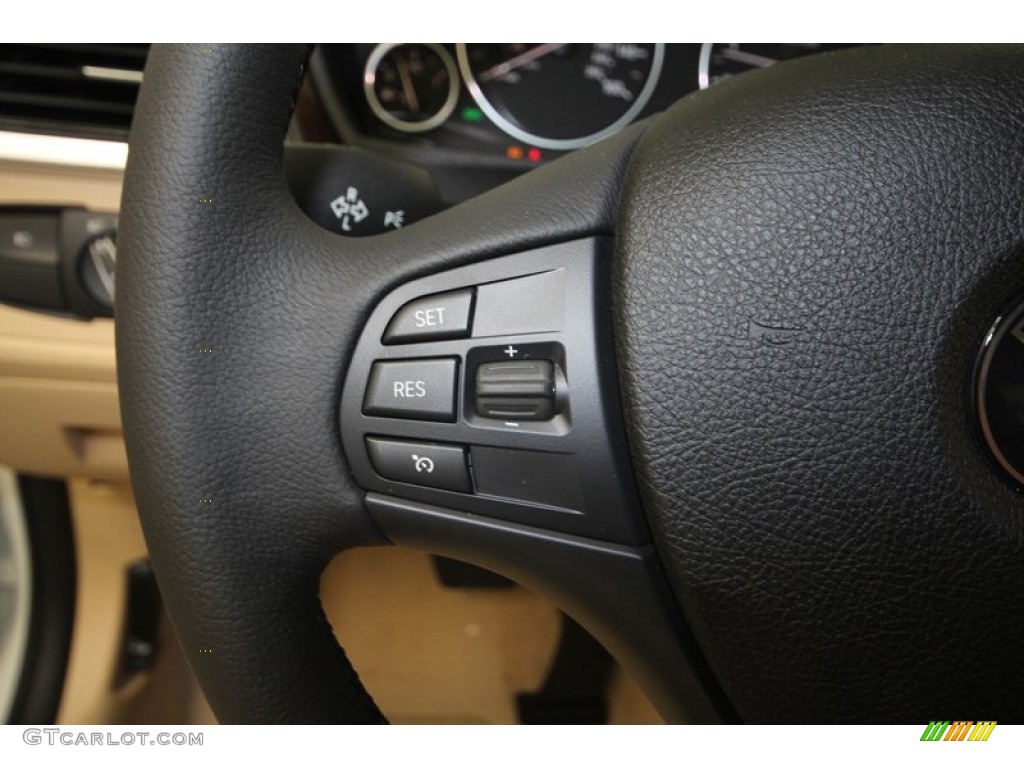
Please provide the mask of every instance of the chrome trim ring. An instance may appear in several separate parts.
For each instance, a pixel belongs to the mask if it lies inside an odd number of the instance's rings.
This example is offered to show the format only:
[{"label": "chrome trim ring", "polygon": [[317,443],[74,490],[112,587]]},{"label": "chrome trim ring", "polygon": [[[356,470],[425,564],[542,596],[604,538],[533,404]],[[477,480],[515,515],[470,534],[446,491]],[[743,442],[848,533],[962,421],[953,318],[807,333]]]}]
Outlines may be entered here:
[{"label": "chrome trim ring", "polygon": [[698,85],[701,90],[707,89],[710,85],[710,60],[713,50],[714,43],[702,43],[699,56],[698,73]]},{"label": "chrome trim ring", "polygon": [[458,43],[455,48],[460,71],[470,93],[477,105],[497,127],[510,136],[528,144],[541,148],[556,150],[573,150],[596,142],[613,135],[625,127],[639,114],[649,101],[659,80],[664,58],[665,43],[655,43],[650,73],[644,87],[630,108],[619,118],[609,126],[592,134],[575,139],[553,139],[530,133],[513,124],[498,111],[485,97],[471,70],[465,43]]},{"label": "chrome trim ring", "polygon": [[384,57],[393,50],[407,44],[403,43],[380,43],[371,53],[364,68],[363,81],[364,93],[371,110],[379,120],[394,129],[408,133],[419,133],[429,131],[443,124],[453,113],[458,100],[459,84],[459,77],[455,62],[448,51],[440,44],[426,43],[419,44],[435,52],[441,60],[449,74],[449,92],[439,112],[425,121],[408,121],[399,119],[390,114],[380,101],[375,91],[376,71]]}]

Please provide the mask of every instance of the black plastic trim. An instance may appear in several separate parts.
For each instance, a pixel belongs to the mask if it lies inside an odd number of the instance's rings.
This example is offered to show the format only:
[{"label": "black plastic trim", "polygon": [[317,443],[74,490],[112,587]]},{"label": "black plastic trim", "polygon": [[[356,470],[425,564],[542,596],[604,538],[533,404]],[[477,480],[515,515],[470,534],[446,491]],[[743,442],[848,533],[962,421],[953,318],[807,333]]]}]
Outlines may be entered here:
[{"label": "black plastic trim", "polygon": [[55,722],[64,686],[75,615],[76,581],[76,564],[73,531],[66,487],[63,482],[35,477],[20,476],[19,485],[30,543],[33,581],[30,629],[22,675],[9,717],[11,725],[48,724]]},{"label": "black plastic trim", "polygon": [[500,574],[548,597],[599,640],[640,685],[667,721],[675,723],[732,723],[738,721],[706,666],[671,597],[651,546],[624,546],[481,517],[369,493],[365,503],[383,532],[393,543],[468,562]]},{"label": "black plastic trim", "polygon": [[125,609],[121,640],[121,648],[114,683],[115,688],[122,687],[138,674],[151,670],[157,661],[161,645],[161,630],[163,611],[163,602],[151,563],[147,558],[127,566],[125,570]]}]

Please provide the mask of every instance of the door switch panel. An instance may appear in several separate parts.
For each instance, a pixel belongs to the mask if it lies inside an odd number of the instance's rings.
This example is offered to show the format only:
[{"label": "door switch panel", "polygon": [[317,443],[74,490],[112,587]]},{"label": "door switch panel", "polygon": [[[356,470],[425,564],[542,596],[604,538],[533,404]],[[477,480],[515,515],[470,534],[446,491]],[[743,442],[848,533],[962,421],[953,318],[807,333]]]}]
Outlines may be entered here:
[{"label": "door switch panel", "polygon": [[465,450],[462,446],[388,439],[376,437],[366,437],[366,445],[374,470],[384,478],[404,483],[467,493],[472,490],[466,460]]},{"label": "door switch panel", "polygon": [[455,421],[458,360],[455,358],[421,360],[379,361],[373,364],[366,390],[363,411],[366,415],[448,422]]},{"label": "door switch panel", "polygon": [[555,392],[554,364],[547,360],[517,360],[482,363],[477,369],[475,397],[477,414],[481,417],[517,421],[538,421],[550,419],[554,415]]},{"label": "door switch panel", "polygon": [[420,298],[410,302],[404,306],[394,315],[384,335],[383,342],[387,344],[405,343],[409,342],[463,338],[469,335],[471,323],[471,315],[474,290],[469,288]]}]

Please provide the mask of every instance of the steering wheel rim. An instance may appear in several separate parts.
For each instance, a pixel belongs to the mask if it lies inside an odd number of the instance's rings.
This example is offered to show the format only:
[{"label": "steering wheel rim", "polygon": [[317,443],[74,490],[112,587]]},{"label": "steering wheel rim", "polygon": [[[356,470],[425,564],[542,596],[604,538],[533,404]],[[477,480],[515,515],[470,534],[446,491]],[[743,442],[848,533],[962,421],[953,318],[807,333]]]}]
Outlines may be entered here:
[{"label": "steering wheel rim", "polygon": [[[699,454],[692,403],[715,415],[711,444],[740,450],[758,435],[748,404],[772,402],[750,376],[738,390],[723,376],[738,361],[764,371],[759,343],[767,332],[795,340],[806,330],[808,298],[777,281],[782,253],[764,239],[766,257],[730,274],[706,243],[727,232],[729,248],[750,253],[749,234],[768,231],[763,215],[784,234],[829,211],[828,190],[787,182],[828,159],[829,139],[852,136],[836,185],[898,166],[900,142],[924,136],[917,164],[942,158],[953,166],[936,188],[904,173],[905,202],[879,195],[925,244],[942,194],[970,193],[957,234],[984,234],[982,247],[948,246],[929,274],[943,290],[924,294],[943,310],[941,330],[917,340],[937,352],[928,363],[961,385],[998,302],[1024,287],[1020,268],[1021,139],[1022,99],[1020,51],[964,48],[938,56],[926,49],[843,53],[717,87],[674,108],[647,133],[642,125],[450,211],[386,236],[350,242],[319,229],[299,211],[285,185],[282,144],[308,50],[305,46],[156,46],[151,54],[134,124],[121,219],[117,330],[119,379],[129,459],[142,521],[167,605],[190,663],[223,722],[384,722],[332,634],[317,599],[321,568],[342,548],[385,543],[412,529],[369,502],[348,471],[336,426],[339,392],[367,315],[389,290],[426,275],[554,243],[615,233],[614,288],[623,403],[643,499],[666,574],[697,641],[687,652],[694,678],[710,700],[700,718],[732,719],[728,699],[744,721],[933,717],[927,706],[987,706],[1009,721],[1022,713],[1007,681],[1024,682],[1019,646],[1024,528],[1020,497],[987,469],[952,386],[929,389],[923,413],[938,402],[938,426],[910,434],[909,444],[929,450],[930,468],[899,488],[892,507],[914,519],[853,553],[840,546],[852,527],[871,523],[863,505],[842,509],[818,539],[774,519],[796,547],[825,543],[840,574],[858,559],[919,588],[938,573],[926,549],[974,585],[934,601],[952,600],[953,620],[935,605],[899,615],[907,600],[857,586],[825,577],[835,596],[866,595],[864,604],[842,607],[807,582],[808,570],[757,558],[766,542],[758,490],[707,496],[700,484],[710,478],[739,480],[754,468],[784,466],[799,450],[764,457],[745,449],[743,471],[726,472],[729,451]],[[707,341],[723,307],[747,311],[742,349],[734,333],[706,377],[692,364],[721,348],[691,343],[661,326],[667,303],[686,317],[694,339]],[[767,509],[777,514],[796,497],[811,511],[829,509],[836,499],[807,490],[816,475],[792,468],[766,487]],[[1001,639],[985,646],[990,668],[971,667],[971,680],[956,686],[928,669],[967,662],[983,640],[982,622]],[[828,665],[829,619],[845,616],[867,640],[848,640],[854,659]],[[770,568],[781,590],[803,585],[789,600],[739,584],[745,563]],[[999,165],[974,174],[955,155],[973,130],[995,143],[983,156]],[[805,270],[843,241],[781,237]],[[853,246],[846,290],[877,288],[865,250]],[[891,703],[877,710],[878,661],[889,662],[906,694],[886,684]],[[944,89],[975,109],[966,117],[953,108],[914,110],[908,98],[934,105]],[[842,233],[854,244],[880,201],[867,199],[847,210],[859,225]],[[681,364],[687,355],[695,386],[665,396],[664,383]],[[944,633],[944,642],[911,657],[912,628]],[[847,443],[856,478],[878,457],[871,448]],[[923,487],[943,489],[926,496],[938,519],[931,536],[918,494]],[[857,130],[876,137],[893,132],[874,154],[856,142]],[[758,177],[788,190],[785,200],[756,194]],[[683,468],[664,446],[682,445],[699,470]],[[812,653],[813,670],[783,656],[788,646]],[[917,246],[897,276],[908,276],[926,257]],[[773,623],[792,610],[802,618],[773,636]],[[893,565],[891,551],[912,545],[907,564]],[[978,549],[963,553],[949,541],[960,534]],[[690,282],[680,263],[720,288]],[[712,402],[702,395],[716,386],[732,395]],[[694,301],[692,313],[672,301],[681,294]],[[755,667],[767,656],[778,668],[767,674]],[[817,355],[831,341],[811,333]],[[752,189],[763,208],[742,207]],[[714,563],[715,552],[731,552],[731,564]],[[740,547],[722,539],[723,528],[740,538]],[[719,211],[739,212],[740,222],[728,222]],[[980,227],[995,204],[1001,216]],[[741,624],[750,636],[728,637]],[[875,612],[879,628],[862,625]],[[787,144],[790,128],[803,144]]]}]

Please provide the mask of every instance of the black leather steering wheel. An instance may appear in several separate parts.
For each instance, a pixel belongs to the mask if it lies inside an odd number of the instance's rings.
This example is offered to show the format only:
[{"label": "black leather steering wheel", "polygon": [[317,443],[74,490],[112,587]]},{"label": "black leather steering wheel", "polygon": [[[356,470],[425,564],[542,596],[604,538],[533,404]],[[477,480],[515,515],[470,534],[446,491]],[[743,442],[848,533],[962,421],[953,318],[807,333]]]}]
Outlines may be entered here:
[{"label": "black leather steering wheel", "polygon": [[[669,720],[768,722],[925,722],[940,715],[1020,721],[1024,710],[1024,497],[989,461],[972,419],[975,360],[995,317],[1024,287],[1024,53],[1018,47],[888,47],[837,52],[733,79],[684,100],[659,118],[537,170],[508,185],[400,231],[358,241],[319,229],[299,211],[284,181],[282,145],[308,48],[289,46],[154,46],[133,125],[121,218],[117,334],[120,392],[132,476],[148,544],[175,629],[216,714],[224,722],[382,722],[334,637],[317,600],[320,570],[341,548],[398,542],[462,557],[514,576],[552,597],[586,625],[630,668]],[[489,285],[549,272],[565,275],[566,324],[537,335],[513,324],[508,332],[387,347],[380,334],[394,310],[415,297],[463,285],[475,292],[478,331]],[[506,344],[545,349],[566,378],[557,385],[565,408],[551,426],[509,427],[478,419],[471,388],[486,350]],[[439,356],[457,366],[455,419],[407,425],[359,412],[369,371],[379,359]],[[487,459],[536,452],[570,458],[583,480],[599,465],[611,494],[595,500],[583,482],[576,510],[482,490]],[[449,444],[476,473],[464,489],[427,489],[377,473],[364,439],[392,425],[403,440],[414,432],[426,447]]]}]

